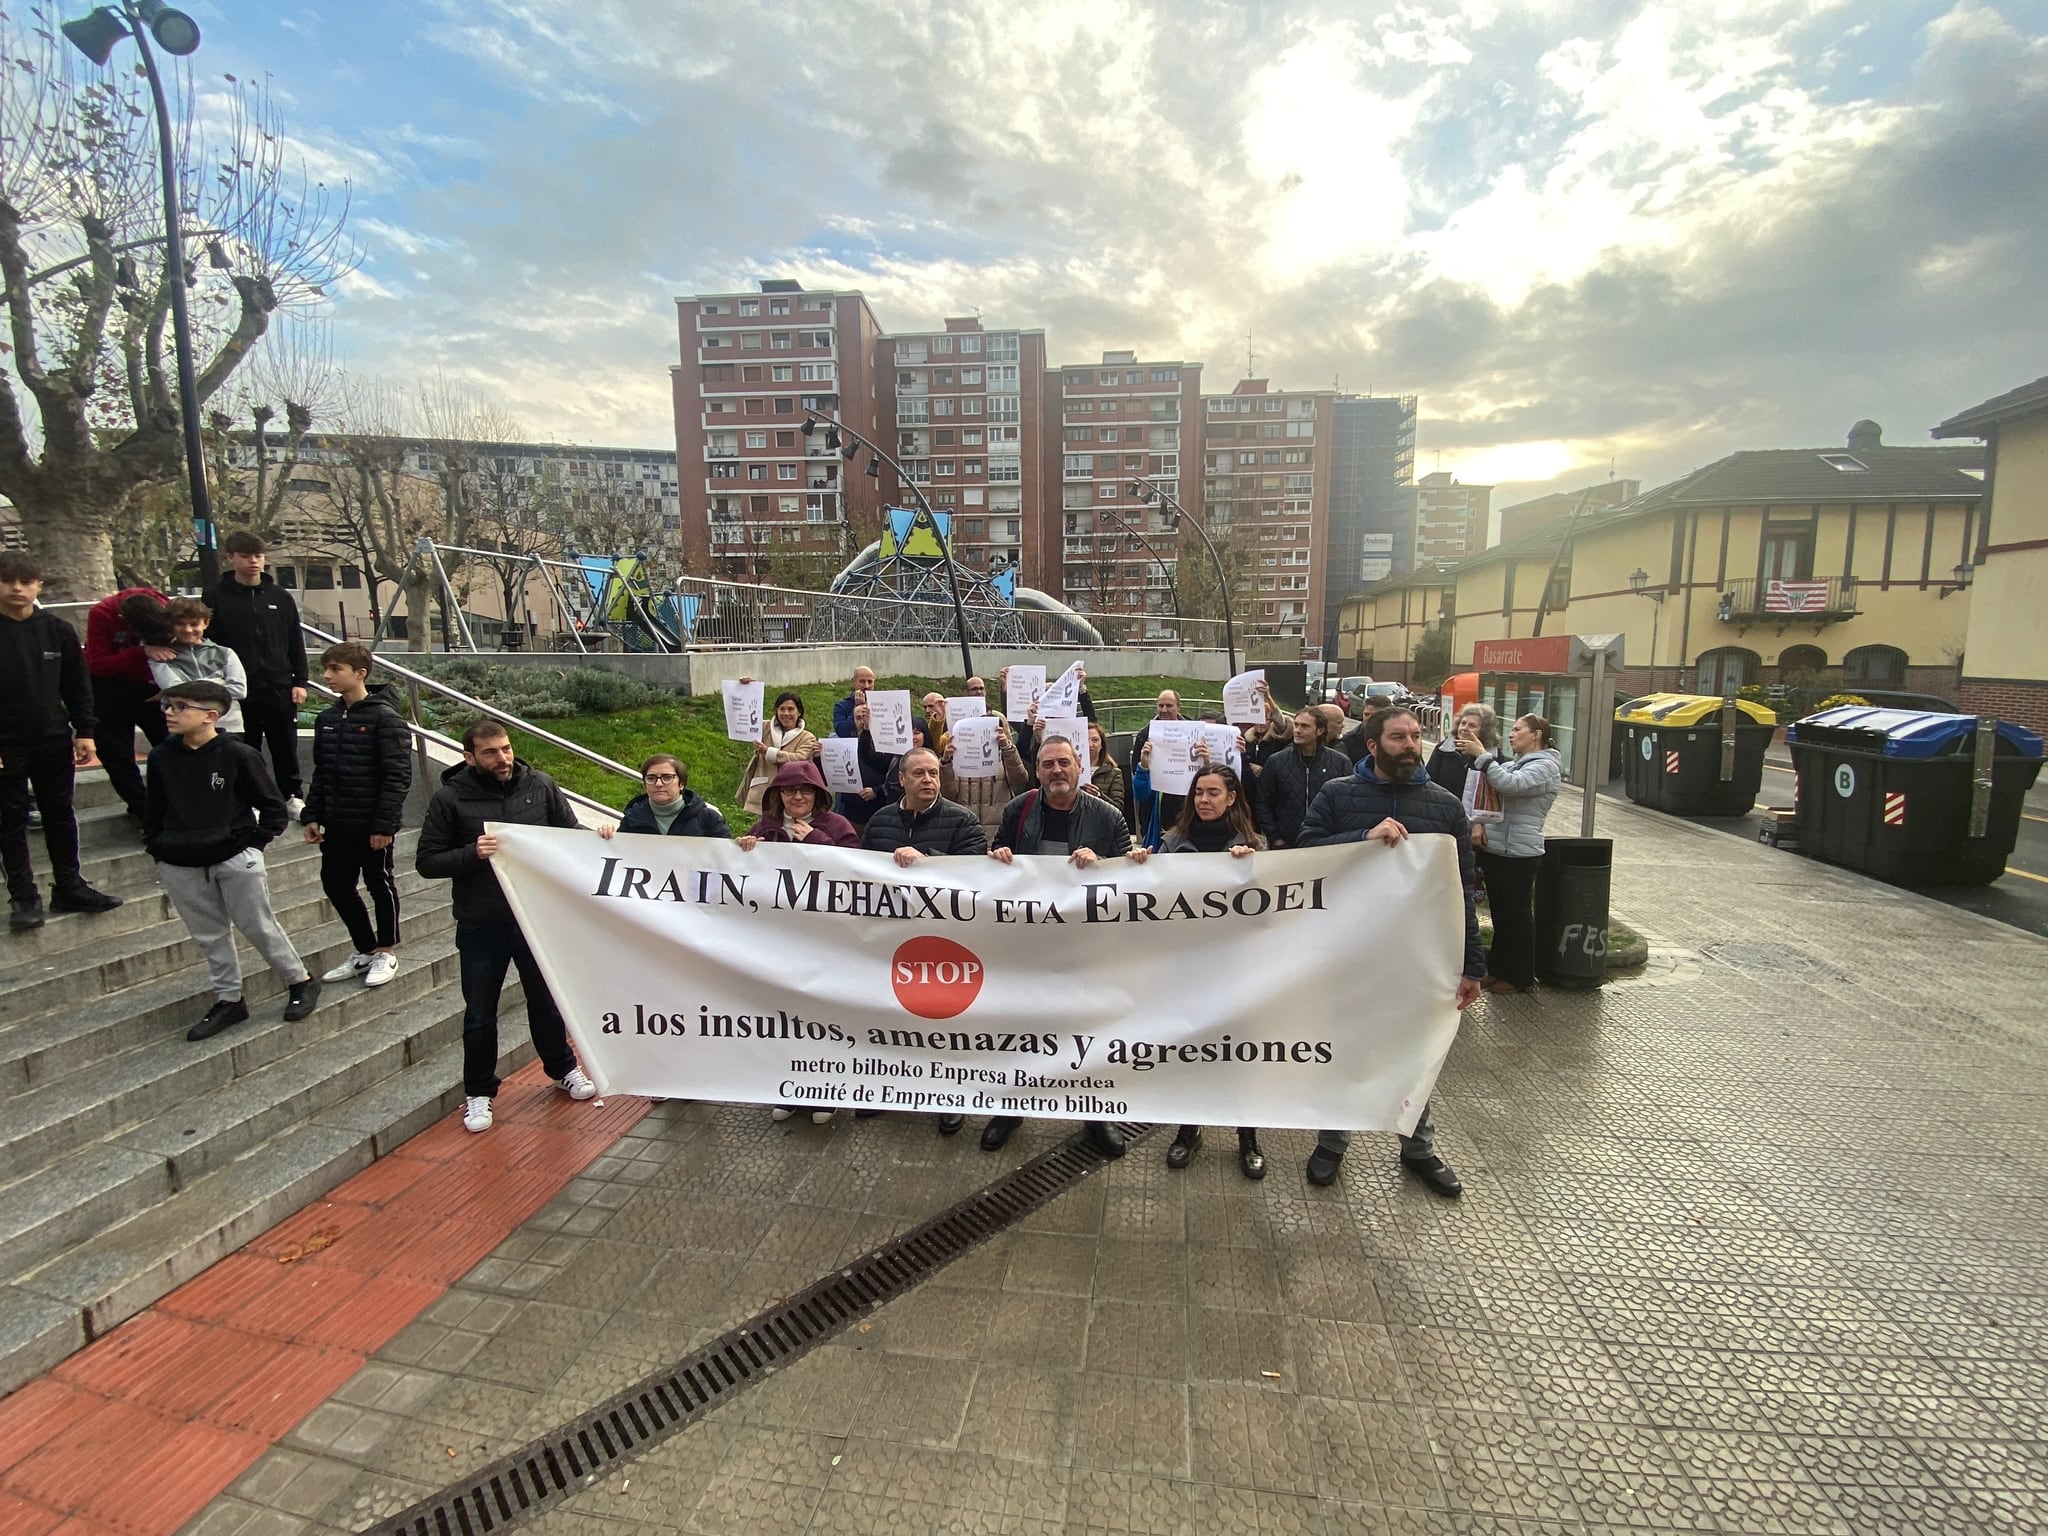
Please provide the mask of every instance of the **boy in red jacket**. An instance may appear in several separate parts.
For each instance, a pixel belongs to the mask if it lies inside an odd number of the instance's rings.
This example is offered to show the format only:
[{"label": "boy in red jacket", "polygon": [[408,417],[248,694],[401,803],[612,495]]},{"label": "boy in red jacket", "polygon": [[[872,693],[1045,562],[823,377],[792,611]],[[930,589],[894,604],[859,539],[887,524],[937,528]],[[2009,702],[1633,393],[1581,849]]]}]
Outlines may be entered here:
[{"label": "boy in red jacket", "polygon": [[154,588],[125,588],[99,600],[88,610],[85,649],[97,720],[96,740],[101,763],[133,822],[139,827],[144,813],[144,788],[134,751],[134,732],[139,728],[153,747],[166,739],[166,725],[156,701],[157,686],[150,669],[150,661],[170,661],[176,654],[168,616],[168,599]]}]

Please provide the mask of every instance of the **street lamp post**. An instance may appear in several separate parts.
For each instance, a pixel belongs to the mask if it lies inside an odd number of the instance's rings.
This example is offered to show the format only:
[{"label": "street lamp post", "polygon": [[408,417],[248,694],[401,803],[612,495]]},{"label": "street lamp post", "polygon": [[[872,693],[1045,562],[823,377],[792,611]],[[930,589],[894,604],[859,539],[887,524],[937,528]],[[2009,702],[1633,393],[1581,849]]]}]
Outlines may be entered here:
[{"label": "street lamp post", "polygon": [[125,35],[137,43],[154,103],[165,218],[166,280],[169,287],[182,428],[197,557],[202,585],[210,587],[219,578],[218,546],[206,476],[186,288],[186,271],[177,172],[167,97],[149,39],[152,34],[168,54],[183,57],[197,50],[200,32],[190,17],[156,0],[123,0],[119,9],[102,6],[60,30],[93,63],[104,67],[116,43]]},{"label": "street lamp post", "polygon": [[1639,566],[1629,577],[1632,594],[1649,598],[1654,603],[1652,639],[1649,655],[1649,665],[1653,688],[1655,683],[1656,656],[1662,607],[1667,594],[1664,588],[1648,588],[1649,574]]},{"label": "street lamp post", "polygon": [[1166,562],[1152,543],[1141,530],[1126,520],[1112,508],[1100,508],[1130,535],[1138,540],[1158,566],[1165,579],[1177,622],[1183,625],[1185,621],[1180,605],[1173,568]]},{"label": "street lamp post", "polygon": [[1219,553],[1199,519],[1191,518],[1173,494],[1148,478],[1126,485],[1127,496],[1135,498],[1141,495],[1146,505],[1161,501],[1172,511],[1177,520],[1185,522],[1194,529],[1207,551],[1218,581],[1226,629],[1226,647],[1230,674],[1235,676],[1238,670],[1236,653],[1232,595]]},{"label": "street lamp post", "polygon": [[[950,535],[942,525],[922,490],[909,476],[900,462],[864,436],[839,421],[827,422],[826,446],[842,453],[849,463],[853,455],[851,448],[842,448],[841,441],[867,449],[870,457],[865,471],[869,476],[879,478],[879,464],[886,463],[898,474],[899,482],[909,487],[920,508],[930,520],[944,558],[963,667],[962,678],[974,677],[968,629],[959,589]],[[807,439],[814,435],[819,424],[817,416],[807,415],[799,431]],[[841,495],[845,495],[844,476],[842,472]]]}]

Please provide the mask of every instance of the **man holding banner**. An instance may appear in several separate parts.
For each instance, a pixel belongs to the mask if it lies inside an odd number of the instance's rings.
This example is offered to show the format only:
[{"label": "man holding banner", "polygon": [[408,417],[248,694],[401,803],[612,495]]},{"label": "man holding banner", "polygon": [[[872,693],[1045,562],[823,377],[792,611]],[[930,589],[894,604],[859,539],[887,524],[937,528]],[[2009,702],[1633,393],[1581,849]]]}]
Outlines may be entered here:
[{"label": "man holding banner", "polygon": [[[1394,847],[1413,835],[1445,835],[1456,840],[1465,931],[1463,974],[1456,987],[1456,1005],[1461,1012],[1477,999],[1485,970],[1473,894],[1473,855],[1463,803],[1424,774],[1422,725],[1414,713],[1398,707],[1374,712],[1363,725],[1367,754],[1351,777],[1323,785],[1302,824],[1296,846],[1305,848],[1368,840]],[[1401,1136],[1400,1162],[1436,1194],[1453,1199],[1462,1193],[1462,1181],[1435,1150],[1433,1122],[1426,1102],[1411,1134]],[[1307,1163],[1307,1178],[1312,1184],[1329,1185],[1337,1179],[1351,1132],[1325,1128]]]},{"label": "man holding banner", "polygon": [[[1097,797],[1080,794],[1081,762],[1071,742],[1054,736],[1039,745],[1036,762],[1038,787],[1019,796],[1007,807],[990,856],[1007,865],[1016,855],[1062,856],[1079,869],[1087,870],[1103,860],[1126,857],[1132,850],[1132,839],[1120,812]],[[1087,1137],[1105,1157],[1121,1158],[1127,1149],[1122,1134],[1106,1121],[1087,1121]],[[985,1151],[999,1150],[1021,1122],[1020,1116],[996,1116],[985,1125],[980,1144]]]}]

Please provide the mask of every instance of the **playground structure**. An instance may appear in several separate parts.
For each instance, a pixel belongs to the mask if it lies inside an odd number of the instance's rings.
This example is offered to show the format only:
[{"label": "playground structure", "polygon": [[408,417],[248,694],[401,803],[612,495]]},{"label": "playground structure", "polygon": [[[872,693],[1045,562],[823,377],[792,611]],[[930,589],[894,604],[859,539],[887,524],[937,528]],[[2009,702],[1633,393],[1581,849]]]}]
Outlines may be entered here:
[{"label": "playground structure", "polygon": [[[689,649],[855,642],[940,644],[955,637],[956,625],[943,542],[949,531],[908,509],[886,508],[883,535],[860,552],[822,592],[711,578],[680,577],[657,590],[650,578],[648,556],[568,553],[561,558],[418,540],[397,583],[402,591],[431,585],[442,610],[442,648],[479,653],[478,629],[498,628],[501,650],[674,654]],[[965,627],[974,644],[1026,647],[1107,645],[1096,623],[1043,592],[1019,585],[1015,567],[984,574],[953,564]],[[479,566],[490,569],[513,607],[501,620],[482,620],[468,611],[465,596]],[[374,639],[386,639],[392,616],[387,605]]]}]

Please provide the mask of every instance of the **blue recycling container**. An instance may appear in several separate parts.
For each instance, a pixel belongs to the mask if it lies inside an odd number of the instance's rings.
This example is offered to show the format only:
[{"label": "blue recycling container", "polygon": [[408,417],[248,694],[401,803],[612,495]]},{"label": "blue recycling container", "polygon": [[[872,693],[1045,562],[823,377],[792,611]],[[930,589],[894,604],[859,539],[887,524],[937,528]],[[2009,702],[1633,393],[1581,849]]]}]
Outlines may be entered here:
[{"label": "blue recycling container", "polygon": [[1794,723],[1786,733],[1796,772],[1798,846],[1803,852],[1901,886],[1962,886],[1987,884],[2000,877],[2017,840],[2024,799],[2043,766],[2041,736],[2009,722],[1997,722],[1989,818],[1983,838],[1969,837],[1977,717],[1850,705],[1825,710]]}]

